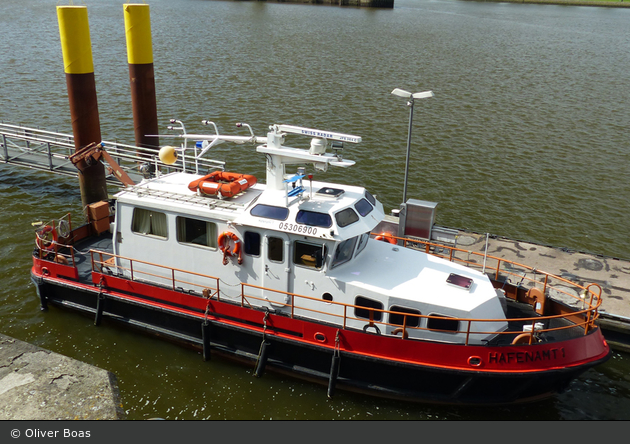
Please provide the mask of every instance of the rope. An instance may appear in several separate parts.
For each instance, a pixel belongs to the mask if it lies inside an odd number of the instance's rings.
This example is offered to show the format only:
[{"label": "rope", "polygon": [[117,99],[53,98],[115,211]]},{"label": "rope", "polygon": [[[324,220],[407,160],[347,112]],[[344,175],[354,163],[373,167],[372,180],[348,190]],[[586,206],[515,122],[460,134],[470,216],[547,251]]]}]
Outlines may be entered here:
[{"label": "rope", "polygon": [[204,316],[204,325],[208,325],[208,316],[210,308],[210,302],[212,295],[208,290],[207,295],[208,293],[207,299],[207,303]]}]

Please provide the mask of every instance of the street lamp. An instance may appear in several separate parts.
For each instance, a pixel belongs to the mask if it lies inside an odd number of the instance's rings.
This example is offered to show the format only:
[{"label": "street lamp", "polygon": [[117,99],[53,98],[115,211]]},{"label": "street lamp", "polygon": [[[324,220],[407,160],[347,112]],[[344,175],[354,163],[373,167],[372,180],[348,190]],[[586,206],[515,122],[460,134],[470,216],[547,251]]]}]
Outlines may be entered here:
[{"label": "street lamp", "polygon": [[412,126],[414,102],[415,99],[429,98],[434,96],[433,91],[428,91],[413,93],[397,88],[390,94],[408,99],[407,104],[410,108],[409,126],[408,131],[407,148],[403,195],[403,203],[406,203],[407,187],[410,156],[410,149]]}]

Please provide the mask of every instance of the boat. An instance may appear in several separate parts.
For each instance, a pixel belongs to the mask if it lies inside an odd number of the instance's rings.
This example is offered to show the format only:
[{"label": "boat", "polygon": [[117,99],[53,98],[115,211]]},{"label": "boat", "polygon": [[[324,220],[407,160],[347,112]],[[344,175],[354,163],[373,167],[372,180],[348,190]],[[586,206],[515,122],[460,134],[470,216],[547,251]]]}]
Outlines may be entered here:
[{"label": "boat", "polygon": [[[87,221],[74,227],[69,214],[37,227],[31,274],[43,311],[51,304],[84,313],[99,325],[106,319],[198,349],[204,359],[228,357],[244,363],[256,378],[271,370],[320,383],[331,399],[339,389],[416,402],[481,405],[497,405],[536,401],[564,391],[581,373],[608,360],[611,351],[596,322],[603,292],[597,284],[579,285],[557,276],[519,264],[462,249],[434,228],[434,204],[411,199],[403,204],[399,215],[386,215],[382,203],[364,187],[318,180],[330,167],[349,168],[356,164],[342,155],[345,147],[362,142],[360,136],[283,124],[271,125],[266,136],[256,136],[249,125],[239,123],[236,127],[249,129],[249,135],[222,135],[212,122],[202,121],[215,126],[215,133],[159,135],[185,141],[179,147],[165,146],[155,155],[153,173],[136,183],[128,181],[112,199],[87,206]],[[220,142],[252,146],[265,162],[266,181],[240,172],[225,171],[225,162],[215,161],[213,168],[200,167],[202,159]]]}]

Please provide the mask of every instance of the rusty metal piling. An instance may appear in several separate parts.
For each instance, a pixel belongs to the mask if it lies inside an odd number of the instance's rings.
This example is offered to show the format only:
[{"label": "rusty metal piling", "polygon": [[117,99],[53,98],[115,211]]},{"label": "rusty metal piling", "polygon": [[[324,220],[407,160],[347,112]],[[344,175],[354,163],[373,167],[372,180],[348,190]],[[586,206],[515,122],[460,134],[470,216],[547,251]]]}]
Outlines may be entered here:
[{"label": "rusty metal piling", "polygon": [[[101,135],[90,36],[87,11],[87,6],[57,6],[57,11],[64,66],[66,77],[75,148],[76,151],[91,143],[101,143]],[[105,167],[100,162],[78,165],[79,170],[79,179],[82,203],[84,207],[92,203],[108,199],[107,193]]]},{"label": "rusty metal piling", "polygon": [[147,4],[123,4],[128,61],[134,123],[135,142],[138,147],[145,147],[159,149],[158,126],[155,86],[149,6]]}]

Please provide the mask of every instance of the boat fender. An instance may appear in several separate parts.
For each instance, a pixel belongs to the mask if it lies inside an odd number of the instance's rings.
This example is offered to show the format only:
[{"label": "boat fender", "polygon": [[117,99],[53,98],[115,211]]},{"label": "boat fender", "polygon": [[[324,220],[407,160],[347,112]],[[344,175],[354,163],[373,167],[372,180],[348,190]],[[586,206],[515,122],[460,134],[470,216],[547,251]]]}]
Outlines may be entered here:
[{"label": "boat fender", "polygon": [[[37,237],[36,242],[37,247],[41,250],[54,250],[57,242],[58,237],[57,232],[53,226],[47,225],[36,233]],[[52,239],[52,241],[46,238],[49,233]]]},{"label": "boat fender", "polygon": [[397,335],[398,333],[402,333],[402,338],[404,339],[408,339],[408,334],[405,328],[397,328],[392,331],[393,336],[394,335]]},{"label": "boat fender", "polygon": [[329,376],[327,395],[328,398],[331,399],[333,398],[339,371],[340,360],[340,356],[336,352],[333,354]]},{"label": "boat fender", "polygon": [[372,328],[374,328],[376,334],[379,335],[381,334],[380,330],[377,325],[373,324],[367,324],[363,327],[363,331],[367,333],[367,329],[371,327]]},{"label": "boat fender", "polygon": [[259,352],[258,359],[256,363],[254,375],[258,378],[262,376],[266,365],[268,353],[268,349],[271,343],[263,339]]},{"label": "boat fender", "polygon": [[66,257],[59,255],[57,255],[56,259],[55,257],[55,262],[56,262],[63,265],[69,265],[69,262]]},{"label": "boat fender", "polygon": [[[238,262],[239,266],[243,262],[242,257],[241,242],[237,235],[231,232],[226,231],[220,234],[218,238],[218,244],[224,256],[223,260],[223,264],[227,266],[228,260],[228,256],[238,255]],[[234,242],[234,246],[233,250],[229,250],[229,238]]]},{"label": "boat fender", "polygon": [[395,245],[397,244],[397,240],[389,233],[383,232],[381,234],[375,237],[375,240],[388,242]]},{"label": "boat fender", "polygon": [[202,355],[204,361],[208,361],[211,359],[210,346],[211,333],[210,328],[211,330],[211,324],[206,320],[201,324],[202,340]]}]

